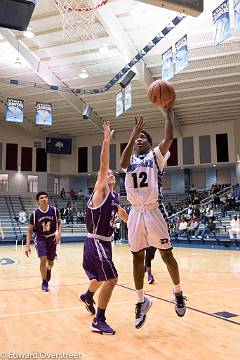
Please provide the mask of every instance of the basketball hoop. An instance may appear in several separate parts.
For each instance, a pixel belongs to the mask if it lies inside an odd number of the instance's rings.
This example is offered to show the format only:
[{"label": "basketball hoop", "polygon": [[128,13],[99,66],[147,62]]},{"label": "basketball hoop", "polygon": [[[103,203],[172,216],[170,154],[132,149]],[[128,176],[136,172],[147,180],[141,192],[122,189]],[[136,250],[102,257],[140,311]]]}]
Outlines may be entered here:
[{"label": "basketball hoop", "polygon": [[53,0],[60,12],[62,16],[63,20],[63,25],[64,37],[70,41],[84,42],[87,40],[94,39],[96,38],[95,15],[96,10],[106,4],[109,0],[100,0],[96,6],[93,6],[90,0]]}]

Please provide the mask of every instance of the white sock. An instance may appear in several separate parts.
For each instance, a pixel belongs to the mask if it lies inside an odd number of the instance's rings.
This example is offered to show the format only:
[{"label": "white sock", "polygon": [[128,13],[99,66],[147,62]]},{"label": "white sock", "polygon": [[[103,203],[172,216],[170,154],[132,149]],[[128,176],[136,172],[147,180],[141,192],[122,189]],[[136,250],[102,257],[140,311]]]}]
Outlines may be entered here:
[{"label": "white sock", "polygon": [[142,289],[138,290],[136,290],[137,303],[143,303],[144,301],[144,290]]},{"label": "white sock", "polygon": [[176,285],[174,285],[174,293],[178,293],[182,292],[182,290],[180,284]]}]

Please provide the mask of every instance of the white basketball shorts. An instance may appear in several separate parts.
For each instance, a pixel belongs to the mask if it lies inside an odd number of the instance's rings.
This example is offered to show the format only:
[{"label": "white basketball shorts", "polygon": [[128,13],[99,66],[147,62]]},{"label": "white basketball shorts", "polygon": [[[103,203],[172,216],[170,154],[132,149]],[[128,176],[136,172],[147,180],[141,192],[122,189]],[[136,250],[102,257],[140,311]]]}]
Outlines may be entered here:
[{"label": "white basketball shorts", "polygon": [[128,224],[128,241],[132,252],[137,252],[151,246],[161,249],[171,249],[172,245],[170,239],[167,224],[159,208],[155,207],[147,210],[144,206],[138,207],[132,206],[129,216],[127,226]]}]

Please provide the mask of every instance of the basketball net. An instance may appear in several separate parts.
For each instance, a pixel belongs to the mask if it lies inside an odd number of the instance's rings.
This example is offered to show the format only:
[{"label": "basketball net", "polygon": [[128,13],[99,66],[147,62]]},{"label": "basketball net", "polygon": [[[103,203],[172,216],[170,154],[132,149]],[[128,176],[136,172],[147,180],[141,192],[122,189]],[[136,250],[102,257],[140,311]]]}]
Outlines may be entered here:
[{"label": "basketball net", "polygon": [[90,0],[53,0],[60,12],[62,16],[63,20],[63,25],[64,37],[69,41],[74,42],[72,41],[84,43],[87,40],[95,39],[96,37],[95,13],[97,9],[106,4],[109,0],[100,0],[98,4],[95,7]]}]

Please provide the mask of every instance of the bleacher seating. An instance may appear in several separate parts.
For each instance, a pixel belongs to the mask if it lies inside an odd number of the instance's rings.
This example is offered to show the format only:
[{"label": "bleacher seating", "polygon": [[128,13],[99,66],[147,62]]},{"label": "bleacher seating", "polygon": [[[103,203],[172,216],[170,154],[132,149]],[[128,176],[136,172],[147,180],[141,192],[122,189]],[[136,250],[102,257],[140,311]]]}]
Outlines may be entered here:
[{"label": "bleacher seating", "polygon": [[[37,204],[34,198],[27,198],[16,195],[10,195],[6,196],[0,195],[0,221],[5,241],[9,242],[10,241],[15,242],[17,238],[22,238],[22,235],[27,233],[28,226],[28,222],[25,224],[19,224],[15,219],[22,208],[26,213],[28,221],[32,212],[37,206]],[[228,231],[232,215],[237,212],[232,211],[228,211],[225,217],[222,217],[220,210],[215,212],[216,218],[216,228],[214,232],[204,239],[192,238],[184,236],[179,236],[176,243],[187,244],[202,244],[231,246],[232,245],[240,245],[240,239],[230,240]],[[87,231],[85,223],[77,224],[76,211],[73,214],[73,224],[71,223],[67,224],[63,222],[63,236],[70,237],[84,237]],[[49,203],[55,206],[59,209],[64,208],[70,200],[69,198],[63,199],[56,195],[49,195]],[[171,204],[175,201],[184,203],[187,199],[187,194],[165,194],[165,198],[164,201],[166,205],[169,201]],[[80,210],[85,211],[87,198],[72,201],[71,202],[73,206]],[[126,197],[121,197],[121,205],[127,204]],[[126,231],[121,231],[123,235]],[[0,243],[3,242],[0,237]],[[171,239],[175,242],[175,238]],[[227,191],[232,191],[232,188]],[[207,203],[204,199],[205,205]]]}]

